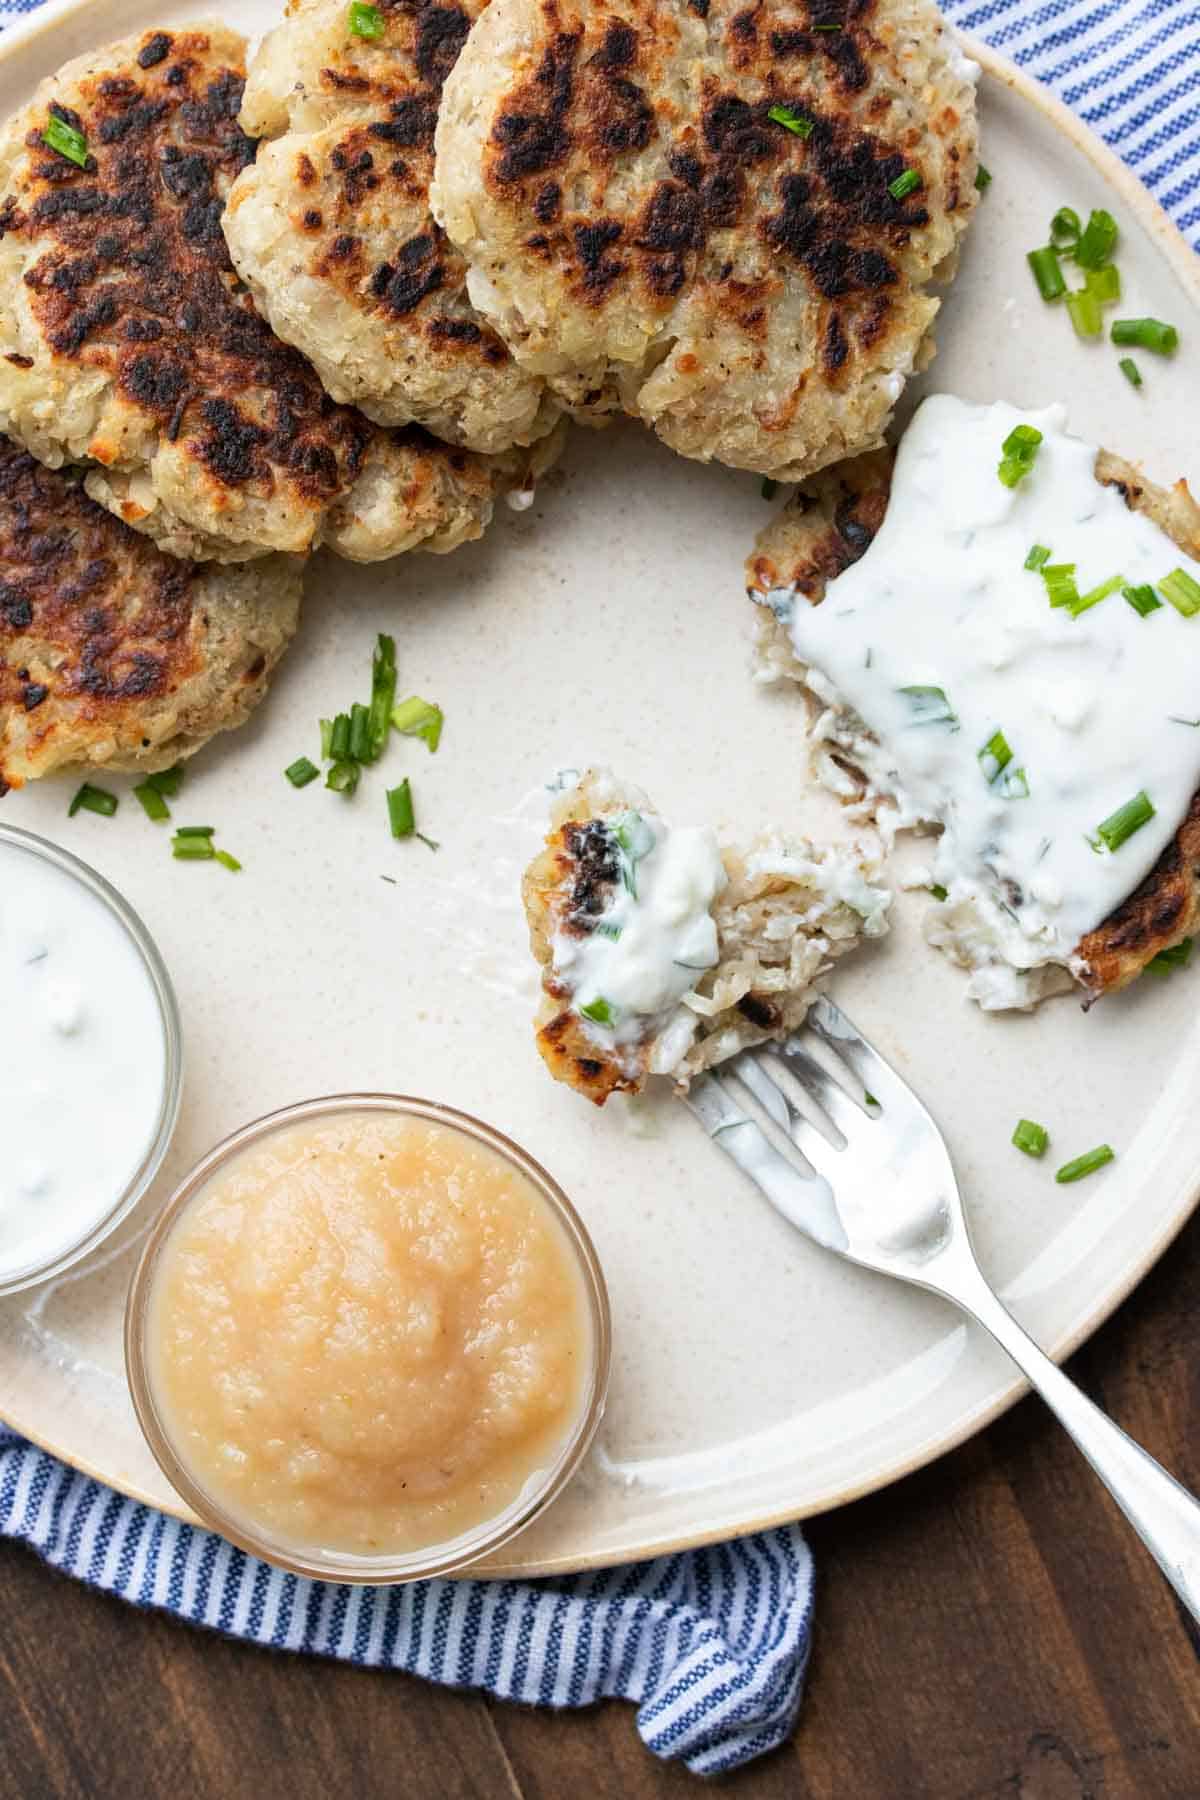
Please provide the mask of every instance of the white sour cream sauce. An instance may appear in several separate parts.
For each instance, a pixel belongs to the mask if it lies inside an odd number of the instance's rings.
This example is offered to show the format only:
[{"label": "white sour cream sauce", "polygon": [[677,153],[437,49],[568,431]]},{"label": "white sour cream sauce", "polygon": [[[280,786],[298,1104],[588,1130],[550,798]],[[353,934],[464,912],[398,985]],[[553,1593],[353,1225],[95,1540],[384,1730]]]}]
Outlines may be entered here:
[{"label": "white sour cream sauce", "polygon": [[652,847],[634,863],[636,894],[623,884],[599,920],[599,927],[583,938],[557,932],[552,947],[555,973],[574,991],[572,1003],[578,1012],[602,1000],[612,1010],[612,1025],[584,1021],[607,1044],[633,1045],[646,1036],[649,1022],[672,1012],[705,972],[718,962],[717,928],[709,909],[729,881],[711,828],[671,827],[654,814],[636,815],[653,838]]},{"label": "white sour cream sauce", "polygon": [[[944,826],[932,877],[949,890],[945,919],[955,919],[967,960],[985,966],[971,988],[985,1006],[1030,1005],[1039,987],[999,966],[1069,965],[1075,947],[1141,882],[1176,831],[1200,782],[1200,728],[1176,720],[1200,720],[1200,616],[1186,620],[1169,604],[1142,618],[1117,590],[1077,618],[1050,606],[1042,575],[1023,566],[1032,545],[1047,546],[1053,563],[1074,563],[1080,595],[1119,573],[1128,585],[1153,584],[1179,566],[1200,580],[1200,570],[1157,527],[1094,479],[1095,447],[1066,434],[1064,407],[1028,411],[937,396],[923,402],[901,443],[885,522],[863,558],[835,580],[821,606],[770,598],[833,715],[827,734],[845,744],[847,704],[879,742],[859,744],[871,785],[897,801],[902,823],[919,820]],[[1099,824],[1144,788],[1156,815],[1114,852],[1091,848]],[[1002,442],[1021,421],[1043,433],[1034,468],[1013,490],[997,479]],[[999,729],[1013,752],[1007,773],[1025,770],[1029,796],[1005,799],[1003,778],[989,783],[977,755]],[[903,688],[941,687],[958,725],[921,721]]]},{"label": "white sour cream sauce", "polygon": [[29,851],[0,841],[0,1143],[0,1282],[52,1265],[86,1239],[115,1207],[154,1144],[163,1106],[166,1058],[162,1018],[153,983],[138,948],[109,909],[78,880]]}]

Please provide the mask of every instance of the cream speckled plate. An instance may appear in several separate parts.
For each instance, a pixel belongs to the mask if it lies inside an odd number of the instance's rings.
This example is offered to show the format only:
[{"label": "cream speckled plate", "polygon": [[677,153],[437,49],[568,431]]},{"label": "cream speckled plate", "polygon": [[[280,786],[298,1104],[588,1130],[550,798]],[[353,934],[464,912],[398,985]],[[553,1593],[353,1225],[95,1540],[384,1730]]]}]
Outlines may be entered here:
[{"label": "cream speckled plate", "polygon": [[[767,514],[756,478],[679,461],[633,426],[576,438],[529,513],[503,516],[485,541],[441,560],[417,555],[368,572],[328,561],[312,570],[303,630],[257,720],[194,762],[178,818],[204,818],[246,863],[243,875],[172,862],[165,837],[127,800],[115,820],[65,816],[69,782],[11,795],[3,817],[65,843],[123,889],[155,934],[174,975],[184,1019],[188,1075],[180,1131],[162,1179],[117,1247],[67,1280],[0,1302],[0,1416],[117,1488],[178,1511],[138,1435],[120,1367],[120,1320],[135,1238],[184,1168],[226,1131],[269,1109],[322,1091],[379,1089],[423,1093],[479,1114],[521,1140],[565,1185],[591,1225],[612,1286],[616,1352],[611,1403],[596,1452],[568,1495],[492,1567],[529,1574],[635,1558],[818,1511],[896,1478],[973,1432],[1019,1393],[1010,1364],[943,1304],[832,1260],[786,1228],[668,1100],[639,1124],[616,1104],[598,1113],[544,1076],[527,1023],[535,992],[517,896],[518,873],[538,839],[538,787],[556,767],[598,758],[647,788],[667,815],[750,834],[765,824],[840,829],[831,805],[802,787],[799,701],[755,690],[748,677],[741,560]],[[1182,974],[1083,1012],[1066,1000],[1033,1017],[984,1018],[963,1002],[961,977],[920,942],[918,901],[903,897],[891,938],[838,972],[836,997],[915,1086],[947,1131],[986,1268],[1035,1337],[1061,1355],[1096,1326],[1161,1252],[1193,1207],[1200,1155],[1198,974]],[[1074,427],[1144,461],[1160,481],[1188,471],[1200,328],[1196,259],[1129,175],[1055,103],[992,54],[981,51],[984,157],[993,174],[941,321],[936,383],[971,398],[1069,402]],[[396,740],[385,775],[412,775],[422,827],[443,842],[440,855],[388,839],[381,769],[369,773],[353,802],[283,783],[283,766],[314,747],[316,719],[365,691],[375,632],[396,634],[402,687],[442,701],[448,720],[440,754]],[[1038,300],[1023,261],[1061,203],[1111,206],[1122,226],[1123,311],[1174,319],[1185,343],[1173,366],[1142,355],[1145,388],[1131,391],[1109,346],[1083,346]],[[35,81],[84,48],[203,10],[131,0],[69,0],[0,40],[0,110],[23,103]],[[1120,1159],[1097,1179],[1067,1189],[1007,1145],[1021,1113],[1046,1121],[1063,1156],[1108,1138]],[[250,0],[239,22],[260,31],[272,9]]]}]

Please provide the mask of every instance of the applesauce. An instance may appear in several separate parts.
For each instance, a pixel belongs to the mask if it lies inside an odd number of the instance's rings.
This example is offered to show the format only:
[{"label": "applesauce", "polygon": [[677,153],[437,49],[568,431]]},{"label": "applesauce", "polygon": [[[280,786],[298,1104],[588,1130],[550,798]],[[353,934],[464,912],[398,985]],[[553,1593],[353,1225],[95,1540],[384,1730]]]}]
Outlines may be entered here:
[{"label": "applesauce", "polygon": [[[191,1187],[134,1282],[142,1287],[141,1372],[154,1428],[140,1414],[167,1473],[224,1529],[302,1558],[398,1560],[438,1547],[471,1546],[482,1529],[516,1511],[519,1526],[596,1408],[598,1343],[585,1237],[569,1206],[537,1166],[473,1121],[432,1106],[424,1117],[381,1099],[314,1113],[302,1107],[226,1153]],[[165,1439],[176,1469],[163,1459],[155,1434]]]}]

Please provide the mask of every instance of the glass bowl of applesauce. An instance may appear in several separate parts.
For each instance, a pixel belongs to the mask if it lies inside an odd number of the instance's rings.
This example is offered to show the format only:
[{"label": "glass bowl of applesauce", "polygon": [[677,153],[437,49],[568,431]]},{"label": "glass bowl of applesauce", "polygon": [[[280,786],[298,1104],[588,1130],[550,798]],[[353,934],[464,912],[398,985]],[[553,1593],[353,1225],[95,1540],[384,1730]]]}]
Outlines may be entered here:
[{"label": "glass bowl of applesauce", "polygon": [[562,1190],[530,1156],[498,1131],[454,1109],[414,1097],[353,1093],[313,1100],[273,1113],[230,1136],[195,1167],[157,1219],[132,1281],[125,1320],[126,1368],[138,1421],[165,1476],[200,1520],[251,1554],[302,1575],[341,1582],[392,1583],[458,1571],[507,1543],[554,1499],[581,1463],[603,1413],[610,1363],[610,1312],[603,1274],[587,1231]]}]

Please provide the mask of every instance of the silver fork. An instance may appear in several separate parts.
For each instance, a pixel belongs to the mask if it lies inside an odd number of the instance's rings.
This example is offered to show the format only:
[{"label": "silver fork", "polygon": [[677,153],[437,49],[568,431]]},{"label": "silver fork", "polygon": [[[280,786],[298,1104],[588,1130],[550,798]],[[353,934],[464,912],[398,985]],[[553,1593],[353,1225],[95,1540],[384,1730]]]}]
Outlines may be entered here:
[{"label": "silver fork", "polygon": [[[824,995],[811,1008],[803,1030],[785,1042],[744,1053],[694,1082],[685,1102],[715,1142],[792,1225],[852,1261],[953,1300],[991,1333],[1054,1412],[1146,1545],[1192,1617],[1200,1623],[1200,1504],[1077,1388],[1013,1319],[987,1282],[975,1258],[962,1202],[944,1138],[917,1096]],[[786,1152],[754,1116],[757,1108],[789,1142]],[[838,1080],[815,1052],[814,1038],[837,1065]]]}]

